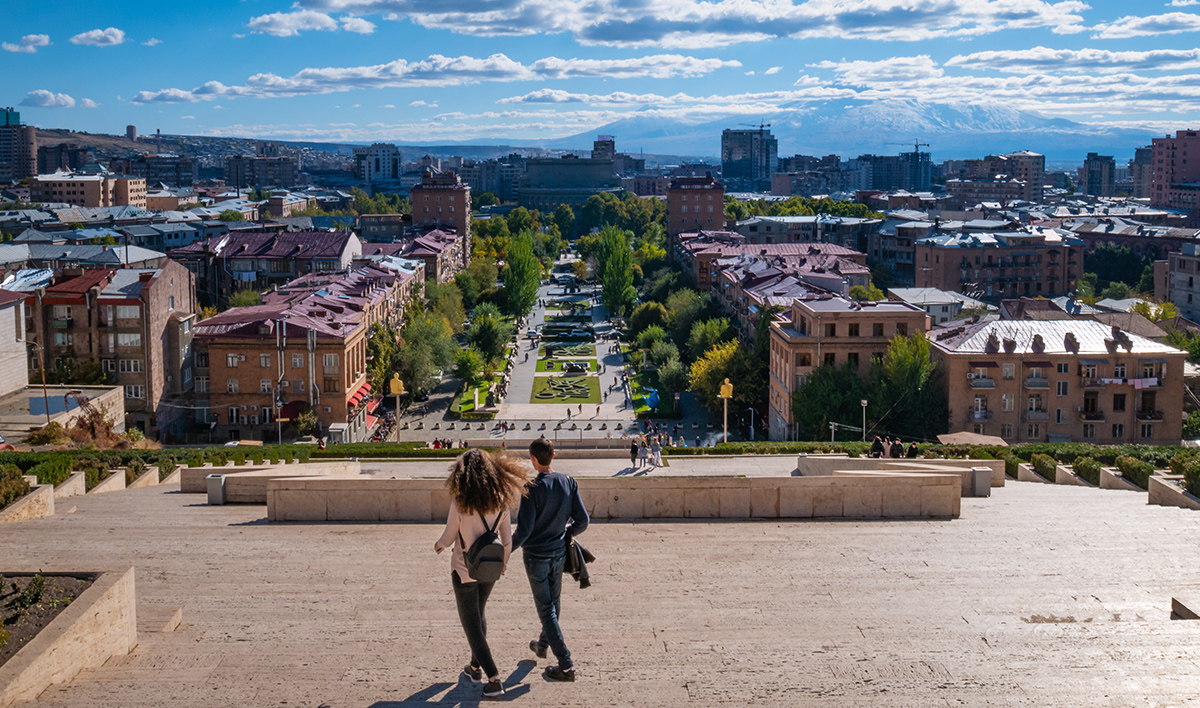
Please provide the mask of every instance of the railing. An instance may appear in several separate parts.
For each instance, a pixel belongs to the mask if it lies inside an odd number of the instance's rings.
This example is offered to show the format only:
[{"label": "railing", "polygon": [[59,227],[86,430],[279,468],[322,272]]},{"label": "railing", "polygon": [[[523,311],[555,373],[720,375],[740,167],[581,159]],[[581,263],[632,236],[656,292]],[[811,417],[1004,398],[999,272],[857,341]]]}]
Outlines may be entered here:
[{"label": "railing", "polygon": [[1081,387],[1086,389],[1093,388],[1102,388],[1106,385],[1102,379],[1096,378],[1081,377],[1080,382]]},{"label": "railing", "polygon": [[993,412],[985,410],[983,411],[971,411],[970,416],[970,420],[973,422],[982,422],[991,421],[993,418]]},{"label": "railing", "polygon": [[995,388],[995,380],[988,377],[975,377],[970,382],[970,387],[974,389],[991,389]]},{"label": "railing", "polygon": [[1046,410],[1027,410],[1025,413],[1025,420],[1031,422],[1048,422],[1049,418],[1049,412]]},{"label": "railing", "polygon": [[1080,421],[1095,422],[1103,421],[1105,418],[1105,413],[1102,411],[1085,411],[1080,413]]},{"label": "railing", "polygon": [[69,329],[74,327],[74,322],[73,318],[66,318],[64,319],[56,319],[52,320],[52,328],[57,329]]},{"label": "railing", "polygon": [[1164,418],[1164,412],[1161,410],[1140,410],[1135,414],[1138,421],[1162,421]]},{"label": "railing", "polygon": [[1042,377],[1027,377],[1025,383],[1025,387],[1031,389],[1049,389],[1049,379]]}]

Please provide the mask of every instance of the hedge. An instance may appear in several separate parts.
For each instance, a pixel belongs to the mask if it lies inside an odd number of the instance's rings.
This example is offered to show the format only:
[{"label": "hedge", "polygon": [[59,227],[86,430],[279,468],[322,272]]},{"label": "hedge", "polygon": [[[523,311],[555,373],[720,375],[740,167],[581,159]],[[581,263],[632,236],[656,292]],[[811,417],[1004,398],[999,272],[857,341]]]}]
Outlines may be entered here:
[{"label": "hedge", "polygon": [[1078,476],[1094,486],[1099,486],[1099,478],[1102,464],[1094,459],[1086,457],[1076,458],[1072,466],[1074,473]]},{"label": "hedge", "polygon": [[1187,491],[1196,496],[1200,496],[1200,459],[1191,456],[1182,467],[1182,473],[1184,477],[1184,486]]},{"label": "hedge", "polygon": [[1114,462],[1124,478],[1143,489],[1148,489],[1148,479],[1154,473],[1155,465],[1130,456],[1120,456]]},{"label": "hedge", "polygon": [[72,462],[70,458],[63,456],[55,456],[31,467],[25,473],[36,476],[39,484],[57,485],[67,480],[72,472]]},{"label": "hedge", "polygon": [[1032,454],[1031,461],[1035,472],[1051,483],[1055,482],[1057,461],[1051,456],[1039,453]]},{"label": "hedge", "polygon": [[24,479],[19,467],[10,464],[0,465],[0,510],[15,502],[27,494],[30,490],[30,486]]}]

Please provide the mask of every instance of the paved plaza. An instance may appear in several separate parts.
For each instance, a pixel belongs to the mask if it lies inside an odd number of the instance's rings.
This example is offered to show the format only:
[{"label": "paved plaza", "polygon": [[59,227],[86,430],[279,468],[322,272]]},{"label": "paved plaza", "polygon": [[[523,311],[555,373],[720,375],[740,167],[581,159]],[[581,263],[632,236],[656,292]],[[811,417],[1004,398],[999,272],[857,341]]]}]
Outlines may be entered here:
[{"label": "paved plaza", "polygon": [[[587,591],[565,582],[563,624],[580,673],[576,684],[548,684],[526,646],[538,628],[519,557],[498,585],[489,607],[489,636],[513,704],[557,706],[1164,706],[1200,705],[1200,623],[1169,620],[1171,597],[1200,593],[1200,513],[1145,505],[1145,494],[1011,482],[988,498],[963,498],[961,519],[942,521],[595,522],[582,539],[597,556]],[[332,707],[477,706],[480,688],[458,681],[467,653],[450,588],[448,560],[431,550],[441,525],[266,524],[264,506],[206,506],[202,496],[178,494],[174,485],[63,500],[57,517],[8,525],[0,532],[0,565],[84,569],[104,565],[135,564],[140,603],[183,607],[184,624],[175,633],[142,634],[137,650],[41,695],[36,708],[114,706],[327,706]],[[702,461],[731,473],[761,465],[761,458]]]}]

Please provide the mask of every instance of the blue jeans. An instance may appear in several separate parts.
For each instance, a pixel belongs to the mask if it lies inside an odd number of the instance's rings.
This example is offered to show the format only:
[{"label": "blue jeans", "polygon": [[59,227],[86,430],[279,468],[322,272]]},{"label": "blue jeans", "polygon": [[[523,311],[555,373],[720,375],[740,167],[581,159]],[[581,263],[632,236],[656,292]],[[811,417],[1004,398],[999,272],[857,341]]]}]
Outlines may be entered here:
[{"label": "blue jeans", "polygon": [[538,643],[540,648],[549,648],[558,660],[559,667],[565,670],[574,667],[559,624],[561,609],[560,599],[565,555],[565,551],[552,556],[536,556],[525,553],[523,558],[537,612],[542,625],[542,630]]}]

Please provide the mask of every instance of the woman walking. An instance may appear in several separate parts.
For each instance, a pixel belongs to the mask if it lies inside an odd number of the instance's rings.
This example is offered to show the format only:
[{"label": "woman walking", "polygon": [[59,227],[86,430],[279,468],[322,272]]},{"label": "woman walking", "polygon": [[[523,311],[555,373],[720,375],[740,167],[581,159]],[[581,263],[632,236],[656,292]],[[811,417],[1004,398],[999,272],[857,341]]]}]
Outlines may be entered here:
[{"label": "woman walking", "polygon": [[495,583],[478,581],[471,577],[464,556],[464,549],[470,549],[477,539],[487,533],[495,533],[504,547],[504,562],[505,568],[511,551],[512,530],[509,511],[517,505],[528,481],[528,471],[514,459],[488,453],[479,449],[470,449],[456,460],[446,481],[451,500],[446,527],[434,547],[437,554],[451,547],[452,584],[459,616],[471,651],[471,658],[462,675],[474,683],[481,683],[486,675],[483,695],[490,698],[501,695],[505,692],[486,638],[485,606]]},{"label": "woman walking", "polygon": [[631,443],[630,449],[630,453],[631,467],[635,467],[637,463],[637,459],[639,452],[639,446],[636,437]]}]

